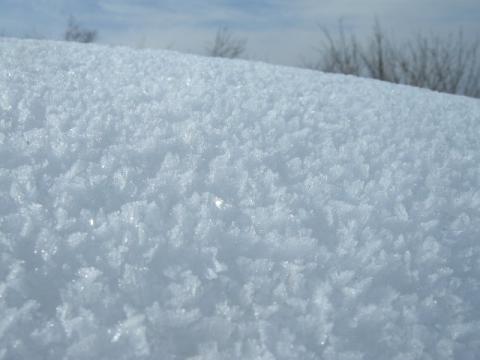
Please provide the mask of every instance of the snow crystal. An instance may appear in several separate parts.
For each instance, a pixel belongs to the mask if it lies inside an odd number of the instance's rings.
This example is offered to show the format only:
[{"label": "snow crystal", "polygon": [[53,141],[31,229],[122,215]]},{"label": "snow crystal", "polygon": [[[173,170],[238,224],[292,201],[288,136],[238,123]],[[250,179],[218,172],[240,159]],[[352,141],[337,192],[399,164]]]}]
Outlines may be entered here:
[{"label": "snow crystal", "polygon": [[480,101],[368,80],[250,62],[203,58],[170,52],[116,48],[56,42],[0,39],[0,359],[453,359],[476,359],[480,351]]}]

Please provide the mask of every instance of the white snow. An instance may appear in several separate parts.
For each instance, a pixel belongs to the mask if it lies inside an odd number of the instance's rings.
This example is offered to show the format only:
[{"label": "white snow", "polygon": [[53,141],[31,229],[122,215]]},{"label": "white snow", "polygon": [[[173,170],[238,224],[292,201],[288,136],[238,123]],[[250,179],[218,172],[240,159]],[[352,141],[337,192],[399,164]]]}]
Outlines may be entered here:
[{"label": "white snow", "polygon": [[226,61],[159,51],[145,51],[54,42],[1,39],[0,48],[0,359],[289,359],[364,360],[387,359],[477,359],[480,353],[480,101],[374,81],[242,61]]}]

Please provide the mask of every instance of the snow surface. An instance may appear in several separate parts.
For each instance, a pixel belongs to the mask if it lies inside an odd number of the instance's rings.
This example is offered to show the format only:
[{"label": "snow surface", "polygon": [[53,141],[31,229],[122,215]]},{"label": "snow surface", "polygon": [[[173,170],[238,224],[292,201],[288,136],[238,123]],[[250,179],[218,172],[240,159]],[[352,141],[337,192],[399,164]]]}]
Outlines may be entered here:
[{"label": "snow surface", "polygon": [[374,81],[242,61],[226,61],[159,51],[145,51],[54,42],[2,39],[0,49],[0,359],[393,359],[478,359],[480,347],[480,101]]}]

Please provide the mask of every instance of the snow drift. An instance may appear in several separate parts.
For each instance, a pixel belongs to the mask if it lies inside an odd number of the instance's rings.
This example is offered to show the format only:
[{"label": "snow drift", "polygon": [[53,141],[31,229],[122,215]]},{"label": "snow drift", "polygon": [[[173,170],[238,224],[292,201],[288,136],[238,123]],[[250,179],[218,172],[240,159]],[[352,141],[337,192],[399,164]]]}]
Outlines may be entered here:
[{"label": "snow drift", "polygon": [[146,51],[62,43],[2,39],[0,49],[0,359],[378,359],[475,359],[480,353],[480,101],[374,81],[242,61],[226,61],[159,51]]}]

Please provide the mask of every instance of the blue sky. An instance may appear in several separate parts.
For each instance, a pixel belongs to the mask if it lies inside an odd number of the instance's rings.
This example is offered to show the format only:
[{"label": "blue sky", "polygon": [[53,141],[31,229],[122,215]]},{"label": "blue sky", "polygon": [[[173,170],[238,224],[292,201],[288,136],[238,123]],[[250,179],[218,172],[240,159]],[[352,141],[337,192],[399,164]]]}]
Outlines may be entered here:
[{"label": "blue sky", "polygon": [[379,19],[386,30],[398,37],[406,37],[420,31],[437,34],[445,34],[462,28],[468,36],[480,35],[480,0],[281,0],[214,0],[208,1],[188,0],[0,0],[0,31],[8,35],[16,36],[31,35],[57,39],[61,38],[69,15],[74,15],[84,26],[99,30],[99,42],[142,47],[166,47],[202,54],[219,26],[228,26],[239,36],[248,39],[248,57],[290,65],[298,64],[302,56],[309,57],[319,40],[319,25],[334,28],[341,17],[346,26],[359,36],[365,36],[370,30],[375,17]]}]

